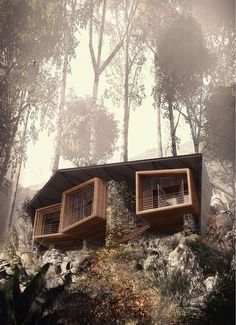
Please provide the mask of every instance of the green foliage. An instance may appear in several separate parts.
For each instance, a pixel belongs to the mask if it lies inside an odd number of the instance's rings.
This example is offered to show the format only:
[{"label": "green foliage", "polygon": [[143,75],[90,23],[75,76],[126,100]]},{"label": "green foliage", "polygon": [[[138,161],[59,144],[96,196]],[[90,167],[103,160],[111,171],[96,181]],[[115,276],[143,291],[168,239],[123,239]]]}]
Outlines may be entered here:
[{"label": "green foliage", "polygon": [[16,265],[13,277],[7,287],[0,289],[0,323],[3,325],[10,325],[51,324],[57,324],[58,319],[58,315],[56,311],[50,312],[50,309],[58,295],[64,290],[64,286],[60,286],[48,289],[45,288],[45,277],[50,265],[48,262],[39,271],[26,285],[25,289],[21,292],[20,285],[20,271]]},{"label": "green foliage", "polygon": [[162,270],[165,272],[154,271],[153,273],[153,277],[152,282],[158,289],[163,297],[163,298],[168,299],[178,299],[182,301],[187,299],[188,298],[188,294],[191,286],[191,280],[188,275],[181,271],[182,270],[178,270],[171,272],[169,272],[165,270]]},{"label": "green foliage", "polygon": [[235,101],[234,86],[229,87],[218,87],[212,95],[210,99],[206,105],[206,118],[204,146],[204,150],[207,156],[216,161],[222,161],[226,163],[233,164],[235,157],[235,138],[234,134],[235,128]]},{"label": "green foliage", "polygon": [[118,131],[117,124],[112,115],[101,105],[97,105],[96,110],[92,115],[91,108],[92,100],[82,100],[74,97],[67,104],[63,119],[64,136],[62,138],[61,154],[63,158],[72,161],[75,166],[88,165],[90,162],[90,153],[91,129],[93,125],[92,119],[96,119],[95,128],[96,139],[95,150],[95,155],[93,159],[93,164],[103,163],[112,156],[115,149],[115,140],[116,140]]},{"label": "green foliage", "polygon": [[19,263],[20,259],[17,252],[18,252],[19,244],[19,236],[17,231],[15,227],[14,226],[9,236],[9,243],[6,245],[5,250],[6,255],[12,260],[18,261]]},{"label": "green foliage", "polygon": [[198,324],[210,324],[215,325],[226,324],[230,325],[231,324],[235,324],[235,275],[232,271],[228,274],[224,274],[217,286],[213,294],[209,295],[205,303],[205,307],[202,311],[203,316],[201,322]]},{"label": "green foliage", "polygon": [[[193,97],[197,91],[202,93],[203,91],[201,87],[203,83],[203,77],[209,70],[213,63],[213,58],[209,51],[206,47],[201,28],[194,18],[190,16],[179,14],[175,14],[172,21],[162,33],[158,43],[157,56],[157,60],[156,64],[160,70],[158,72],[161,82],[158,87],[164,101],[170,99],[178,101],[182,99],[191,111],[191,109],[196,109],[195,105],[190,106],[188,102],[185,102],[185,97]],[[189,119],[192,119],[192,123],[195,123],[192,115]],[[178,109],[178,104],[176,103],[174,107]],[[190,122],[187,118],[186,122],[190,124]],[[170,118],[167,114],[166,117]]]},{"label": "green foliage", "polygon": [[[53,116],[55,107],[57,80],[54,73],[44,63],[53,57],[58,56],[57,46],[60,42],[62,30],[61,27],[61,1],[37,1],[25,0],[21,1],[15,0],[1,0],[0,5],[0,106],[0,187],[2,187],[4,178],[10,166],[13,173],[17,163],[24,153],[23,146],[25,139],[22,139],[22,130],[29,114],[30,114],[30,121],[34,120],[40,116],[44,122],[49,110],[49,115]],[[34,140],[38,137],[34,123],[32,123],[27,136],[31,136]]]},{"label": "green foliage", "polygon": [[206,276],[214,275],[217,272],[221,273],[226,269],[228,264],[228,260],[226,258],[226,254],[223,254],[211,246],[210,246],[203,242],[198,240],[192,240],[190,241],[186,240],[187,245],[190,247],[194,254],[198,256],[199,260],[199,264],[203,271]]},{"label": "green foliage", "polygon": [[176,15],[176,18],[167,30],[162,35],[159,48],[159,60],[161,68],[163,68],[169,77],[173,76],[178,79],[184,76],[194,76],[194,74],[200,74],[208,68],[211,58],[206,47],[205,48],[203,37],[200,26],[192,17]]},{"label": "green foliage", "polygon": [[223,325],[221,324],[234,325],[235,323],[235,273],[232,271],[223,274],[218,282],[216,287],[213,292],[209,293],[206,298],[203,305],[199,309],[195,310],[188,310],[183,318],[183,324],[204,325]]}]

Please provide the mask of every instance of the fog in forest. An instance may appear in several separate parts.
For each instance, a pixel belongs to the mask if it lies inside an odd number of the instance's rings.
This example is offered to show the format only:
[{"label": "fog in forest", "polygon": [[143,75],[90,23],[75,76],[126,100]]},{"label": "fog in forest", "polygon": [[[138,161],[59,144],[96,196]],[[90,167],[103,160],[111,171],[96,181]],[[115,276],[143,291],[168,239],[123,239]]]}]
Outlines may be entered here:
[{"label": "fog in forest", "polygon": [[10,227],[16,223],[19,209],[27,197],[31,198],[59,168],[101,164],[105,163],[204,152],[214,193],[229,203],[234,199],[235,119],[234,103],[235,99],[234,84],[234,1],[229,0],[64,0],[32,1],[0,0],[0,202],[0,236],[2,240]]}]

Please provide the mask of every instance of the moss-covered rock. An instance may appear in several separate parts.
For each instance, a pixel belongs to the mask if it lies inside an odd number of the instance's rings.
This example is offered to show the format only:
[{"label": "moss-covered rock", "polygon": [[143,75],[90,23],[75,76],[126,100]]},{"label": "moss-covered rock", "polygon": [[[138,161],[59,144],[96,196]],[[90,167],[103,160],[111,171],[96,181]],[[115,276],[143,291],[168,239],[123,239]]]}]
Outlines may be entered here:
[{"label": "moss-covered rock", "polygon": [[106,246],[110,246],[115,245],[117,241],[125,235],[129,233],[134,229],[136,222],[136,216],[134,212],[135,202],[134,190],[127,186],[126,182],[119,182],[111,181],[106,185],[108,186],[107,191],[108,195],[107,200],[107,210],[106,241]]}]

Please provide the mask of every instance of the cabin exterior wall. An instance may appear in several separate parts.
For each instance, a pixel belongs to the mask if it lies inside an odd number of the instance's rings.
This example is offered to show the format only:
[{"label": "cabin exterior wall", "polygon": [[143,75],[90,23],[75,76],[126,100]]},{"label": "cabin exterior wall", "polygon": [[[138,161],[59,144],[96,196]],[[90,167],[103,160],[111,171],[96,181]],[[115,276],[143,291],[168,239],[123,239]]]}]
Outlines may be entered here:
[{"label": "cabin exterior wall", "polygon": [[207,232],[207,219],[209,212],[210,205],[212,194],[212,188],[208,174],[206,165],[204,161],[202,163],[202,168],[201,187],[201,197],[200,216],[200,232],[202,236],[205,236]]},{"label": "cabin exterior wall", "polygon": [[[188,168],[166,169],[135,170],[136,178],[131,183],[129,179],[123,181],[107,180],[95,177],[85,182],[64,191],[62,197],[60,225],[58,233],[44,236],[43,241],[50,246],[56,239],[59,246],[61,244],[66,248],[70,247],[69,240],[74,246],[73,241],[77,239],[89,245],[90,241],[99,242],[103,242],[103,245],[109,246],[129,240],[139,235],[150,228],[150,232],[155,234],[162,233],[170,234],[188,229],[193,233],[205,235],[207,231],[207,215],[209,210],[211,195],[211,187],[205,164],[203,163],[200,172],[193,174],[196,170]],[[45,219],[39,218],[40,211],[51,207],[36,209],[35,228]],[[73,217],[74,209],[78,209],[79,217],[69,224],[66,223],[66,218]],[[89,213],[85,215],[86,204],[91,204],[91,208]],[[92,195],[87,195],[87,191],[92,185]],[[73,203],[75,193],[77,199],[76,204]],[[34,230],[34,238],[37,240],[36,232]],[[146,198],[145,194],[149,194],[151,190],[151,195]],[[152,201],[150,206],[150,196]]]}]

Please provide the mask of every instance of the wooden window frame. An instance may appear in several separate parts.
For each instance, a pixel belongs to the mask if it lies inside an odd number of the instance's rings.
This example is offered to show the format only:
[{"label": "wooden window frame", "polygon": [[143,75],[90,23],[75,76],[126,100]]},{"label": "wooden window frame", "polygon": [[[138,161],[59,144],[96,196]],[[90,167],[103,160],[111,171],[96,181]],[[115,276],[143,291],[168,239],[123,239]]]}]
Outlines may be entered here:
[{"label": "wooden window frame", "polygon": [[[183,168],[179,169],[158,170],[138,171],[136,173],[136,214],[141,216],[144,215],[156,213],[163,213],[167,211],[186,208],[186,210],[190,210],[187,213],[191,212],[196,215],[197,215],[199,211],[198,204],[198,196],[196,190],[195,182],[191,170],[188,168]],[[189,195],[189,202],[185,203],[179,203],[174,205],[143,210],[144,209],[140,209],[140,199],[142,198],[143,188],[142,181],[142,177],[149,176],[166,176],[168,177],[178,175],[183,175],[187,175],[187,183]]]},{"label": "wooden window frame", "polygon": [[[55,235],[61,233],[61,203],[56,203],[58,204],[55,204],[41,208],[36,210],[34,222],[33,234],[33,238],[35,239],[45,237],[50,237]],[[54,213],[55,212],[60,212],[59,221],[59,231],[54,233],[48,234],[37,234],[37,227],[41,227],[41,232],[42,230],[43,219],[46,214]]]},{"label": "wooden window frame", "polygon": [[[98,178],[93,178],[64,192],[63,191],[62,199],[61,222],[61,228],[63,232],[68,230],[85,222],[95,217],[98,217],[105,220],[106,214],[106,182]],[[74,194],[84,190],[89,187],[93,186],[94,190],[93,202],[92,213],[90,216],[85,217],[78,221],[70,225],[66,225],[66,219],[68,211],[68,207],[70,196]]]}]

